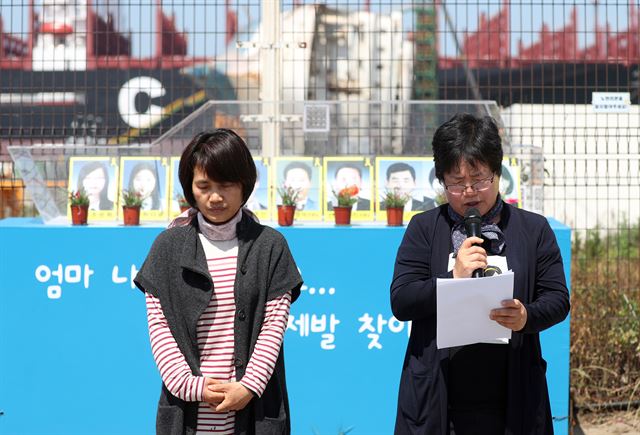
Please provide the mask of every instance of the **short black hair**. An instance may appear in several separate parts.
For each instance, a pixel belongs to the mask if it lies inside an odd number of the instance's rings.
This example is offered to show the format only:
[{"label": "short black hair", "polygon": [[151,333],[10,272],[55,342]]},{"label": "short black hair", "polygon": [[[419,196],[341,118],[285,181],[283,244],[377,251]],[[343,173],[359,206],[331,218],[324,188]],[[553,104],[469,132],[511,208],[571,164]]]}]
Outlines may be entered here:
[{"label": "short black hair", "polygon": [[285,179],[287,175],[287,174],[290,170],[297,169],[301,169],[305,171],[306,172],[309,179],[310,180],[312,179],[312,175],[311,168],[305,163],[298,161],[292,161],[286,165],[283,171],[283,175]]},{"label": "short black hair", "polygon": [[362,178],[362,171],[358,166],[351,164],[342,164],[336,169],[334,173],[334,177],[337,177],[339,171],[343,169],[351,169],[356,170],[361,180]]},{"label": "short black hair", "polygon": [[478,163],[487,165],[494,174],[501,176],[503,153],[501,139],[498,128],[494,120],[489,116],[479,117],[466,113],[459,113],[443,124],[436,130],[432,143],[436,177],[443,183],[445,174],[455,168],[463,161],[475,168]]},{"label": "short black hair", "polygon": [[389,180],[392,173],[402,172],[409,171],[414,181],[416,180],[416,176],[415,169],[410,165],[406,163],[402,162],[397,162],[392,164],[387,168],[386,173],[386,179]]},{"label": "short black hair", "polygon": [[197,205],[193,193],[192,186],[195,168],[201,168],[211,180],[222,183],[240,183],[242,187],[243,202],[247,201],[254,188],[257,175],[256,167],[251,154],[244,140],[232,130],[223,128],[197,133],[184,150],[180,159],[178,175],[182,186],[185,198],[193,208]]}]

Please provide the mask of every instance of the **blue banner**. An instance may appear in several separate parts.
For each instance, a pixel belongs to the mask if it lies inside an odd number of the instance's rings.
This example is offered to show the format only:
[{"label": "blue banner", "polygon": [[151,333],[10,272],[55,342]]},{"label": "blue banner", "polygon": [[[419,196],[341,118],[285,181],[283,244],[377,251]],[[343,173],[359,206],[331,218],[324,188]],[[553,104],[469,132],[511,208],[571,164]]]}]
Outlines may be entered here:
[{"label": "blue banner", "polygon": [[[29,219],[7,219],[0,222],[1,257],[0,270],[0,432],[15,434],[150,434],[155,432],[155,413],[161,383],[149,346],[144,298],[131,282],[161,226],[124,227],[120,226],[50,227]],[[285,342],[285,358],[294,434],[389,434],[393,432],[399,375],[411,324],[396,320],[390,312],[389,289],[395,255],[405,229],[370,225],[346,227],[304,225],[278,229],[285,235],[306,283],[299,300],[293,305]],[[568,433],[569,351],[569,319],[545,332],[542,339],[556,433]],[[568,282],[570,258],[570,229],[551,220],[562,251]]]}]

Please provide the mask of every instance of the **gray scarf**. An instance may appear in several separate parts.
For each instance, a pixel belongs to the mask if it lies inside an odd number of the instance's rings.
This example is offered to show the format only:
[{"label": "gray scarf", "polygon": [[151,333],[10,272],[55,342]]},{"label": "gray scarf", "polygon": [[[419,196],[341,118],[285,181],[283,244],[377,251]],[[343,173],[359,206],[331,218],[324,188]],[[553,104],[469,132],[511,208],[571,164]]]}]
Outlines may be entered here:
[{"label": "gray scarf", "polygon": [[[482,216],[481,232],[484,239],[489,240],[489,255],[501,255],[506,245],[503,233],[496,223],[492,223],[501,212],[503,207],[503,202],[499,194],[495,204],[486,214]],[[459,214],[449,205],[447,209],[449,216],[454,223],[451,236],[454,249],[453,257],[455,258],[459,249],[463,242],[467,237],[466,230],[464,224],[464,217]]]}]

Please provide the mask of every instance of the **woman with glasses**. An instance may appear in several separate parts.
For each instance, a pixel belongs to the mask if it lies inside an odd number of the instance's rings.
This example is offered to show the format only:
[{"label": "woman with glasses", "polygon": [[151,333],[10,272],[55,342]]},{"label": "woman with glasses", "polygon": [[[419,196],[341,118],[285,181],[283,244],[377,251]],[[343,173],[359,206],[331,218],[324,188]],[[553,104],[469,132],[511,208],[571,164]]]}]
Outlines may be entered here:
[{"label": "woman with glasses", "polygon": [[[438,128],[432,142],[436,176],[444,188],[448,203],[437,208],[417,215],[411,220],[397,254],[391,290],[391,306],[396,319],[413,322],[401,376],[395,433],[400,434],[552,434],[553,430],[545,373],[546,364],[541,355],[539,332],[563,320],[569,312],[569,299],[560,251],[546,218],[505,204],[499,194],[503,153],[498,129],[490,117],[479,118],[468,114],[458,114]],[[438,349],[436,345],[436,290],[438,278],[470,278],[475,269],[514,272],[514,297],[486,315],[492,320],[513,331],[507,343],[478,343],[459,347]],[[465,212],[475,207],[482,216],[481,237],[467,237],[463,221]]]}]

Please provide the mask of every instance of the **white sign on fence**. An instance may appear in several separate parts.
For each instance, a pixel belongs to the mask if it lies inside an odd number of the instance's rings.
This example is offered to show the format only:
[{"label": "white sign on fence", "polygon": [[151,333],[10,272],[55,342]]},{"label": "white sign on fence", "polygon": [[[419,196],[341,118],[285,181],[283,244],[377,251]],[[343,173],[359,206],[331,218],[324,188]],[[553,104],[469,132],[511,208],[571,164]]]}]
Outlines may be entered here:
[{"label": "white sign on fence", "polygon": [[629,113],[631,101],[629,92],[592,92],[592,106],[595,113]]}]

